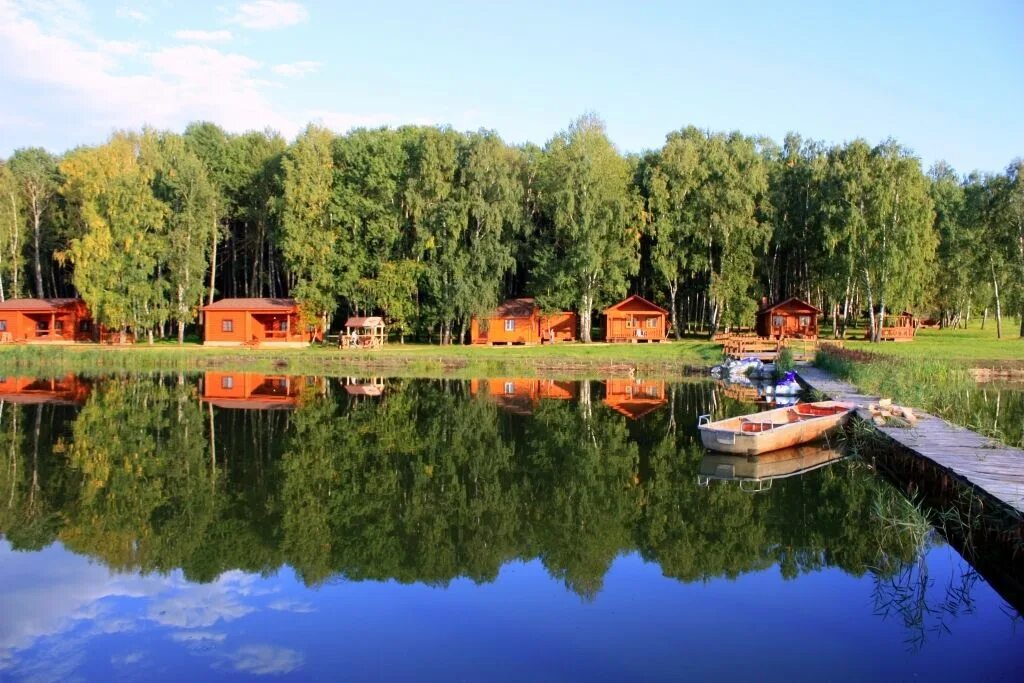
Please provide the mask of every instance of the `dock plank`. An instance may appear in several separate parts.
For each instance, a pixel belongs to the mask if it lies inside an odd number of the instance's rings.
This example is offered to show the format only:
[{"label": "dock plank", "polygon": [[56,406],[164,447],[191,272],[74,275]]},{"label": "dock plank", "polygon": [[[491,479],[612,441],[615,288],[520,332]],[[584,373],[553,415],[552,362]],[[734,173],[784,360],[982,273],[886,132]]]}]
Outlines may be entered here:
[{"label": "dock plank", "polygon": [[878,401],[878,397],[862,395],[855,386],[837,379],[824,371],[813,367],[803,367],[797,373],[805,384],[836,400],[852,402],[858,405],[858,416],[870,424],[878,431],[917,455],[951,472],[981,489],[1019,513],[1024,514],[1024,451],[1000,443],[966,428],[952,424],[936,416],[914,409],[918,419],[916,426],[905,428],[873,425],[867,405]]}]

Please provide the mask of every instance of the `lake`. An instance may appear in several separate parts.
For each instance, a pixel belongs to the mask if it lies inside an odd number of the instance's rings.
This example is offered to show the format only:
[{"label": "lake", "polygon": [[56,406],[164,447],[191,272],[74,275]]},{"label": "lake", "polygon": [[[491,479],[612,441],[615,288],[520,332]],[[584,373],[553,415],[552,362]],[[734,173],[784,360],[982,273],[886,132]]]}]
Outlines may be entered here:
[{"label": "lake", "polygon": [[528,378],[450,379],[334,379],[209,372],[204,375],[152,375],[128,377],[0,377],[0,680],[348,680],[445,681],[908,680],[1024,680],[1024,627],[1018,611],[930,526],[925,513],[864,461],[845,455],[842,440],[757,461],[706,456],[696,435],[697,416],[749,413],[752,397],[711,382],[625,378],[583,382]]}]

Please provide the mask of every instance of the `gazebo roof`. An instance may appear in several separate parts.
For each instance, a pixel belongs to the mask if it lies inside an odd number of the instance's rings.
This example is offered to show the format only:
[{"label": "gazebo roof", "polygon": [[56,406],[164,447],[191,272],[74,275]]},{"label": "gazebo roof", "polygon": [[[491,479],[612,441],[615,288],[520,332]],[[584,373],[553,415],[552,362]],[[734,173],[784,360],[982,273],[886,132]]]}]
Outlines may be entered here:
[{"label": "gazebo roof", "polygon": [[347,319],[344,326],[347,328],[377,328],[384,327],[385,325],[383,318],[379,316],[358,317],[354,316]]}]

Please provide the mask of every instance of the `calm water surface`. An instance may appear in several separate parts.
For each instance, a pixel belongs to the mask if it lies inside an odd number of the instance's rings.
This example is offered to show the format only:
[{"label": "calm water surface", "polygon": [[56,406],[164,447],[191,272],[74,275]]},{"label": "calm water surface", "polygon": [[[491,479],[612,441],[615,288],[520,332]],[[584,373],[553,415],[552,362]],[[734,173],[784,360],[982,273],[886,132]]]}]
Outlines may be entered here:
[{"label": "calm water surface", "polygon": [[1011,606],[929,526],[918,510],[864,463],[833,449],[804,449],[757,461],[706,458],[694,433],[698,414],[730,415],[750,411],[749,397],[708,382],[669,384],[657,381],[559,382],[533,379],[352,381],[210,373],[197,377],[0,379],[0,680],[465,680],[1024,680],[1024,624]]}]

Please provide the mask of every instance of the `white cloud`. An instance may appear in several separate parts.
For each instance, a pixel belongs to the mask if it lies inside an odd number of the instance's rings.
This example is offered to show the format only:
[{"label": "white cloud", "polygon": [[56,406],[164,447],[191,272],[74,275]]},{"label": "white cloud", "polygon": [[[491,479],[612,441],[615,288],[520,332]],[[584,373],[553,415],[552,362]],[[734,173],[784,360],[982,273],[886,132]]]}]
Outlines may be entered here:
[{"label": "white cloud", "polygon": [[276,65],[272,69],[273,72],[280,75],[293,78],[300,77],[316,72],[323,65],[319,62],[306,60]]},{"label": "white cloud", "polygon": [[269,609],[277,611],[282,611],[298,613],[310,613],[316,610],[310,603],[291,600],[277,600],[268,605]]},{"label": "white cloud", "polygon": [[124,41],[99,41],[99,51],[112,55],[120,56],[136,54],[139,50],[139,43]]},{"label": "white cloud", "polygon": [[123,7],[118,7],[115,13],[117,17],[132,20],[138,23],[149,23],[151,19],[148,15],[138,9],[122,6]]},{"label": "white cloud", "polygon": [[230,31],[226,30],[180,30],[171,34],[177,39],[188,42],[200,42],[205,43],[226,42],[232,40],[232,35]]},{"label": "white cloud", "polygon": [[250,29],[261,30],[267,30],[285,27],[301,23],[308,19],[308,11],[301,3],[276,0],[256,0],[239,6],[229,21]]},{"label": "white cloud", "polygon": [[235,670],[256,675],[281,674],[292,672],[302,666],[305,657],[299,652],[292,649],[268,645],[254,645],[242,646],[232,657],[232,665]]},{"label": "white cloud", "polygon": [[298,130],[298,125],[271,106],[255,76],[261,63],[243,55],[219,51],[211,47],[195,45],[179,45],[137,54],[130,64],[121,61],[124,45],[111,50],[92,46],[92,41],[61,35],[45,28],[41,21],[29,17],[8,0],[0,0],[0,62],[6,66],[0,79],[26,82],[48,88],[48,97],[61,107],[79,112],[81,125],[103,135],[117,128],[137,128],[145,124],[160,127],[181,128],[191,120],[212,120],[232,131],[273,128],[289,136]]},{"label": "white cloud", "polygon": [[180,628],[207,628],[219,622],[229,622],[254,612],[254,607],[244,604],[238,599],[252,578],[237,572],[229,572],[213,583],[207,584],[190,585],[177,592],[162,597],[160,601],[151,603],[147,611],[147,618],[160,624]]},{"label": "white cloud", "polygon": [[223,642],[226,638],[226,634],[217,632],[205,631],[181,631],[171,634],[171,640],[178,642],[192,643],[201,642]]}]

